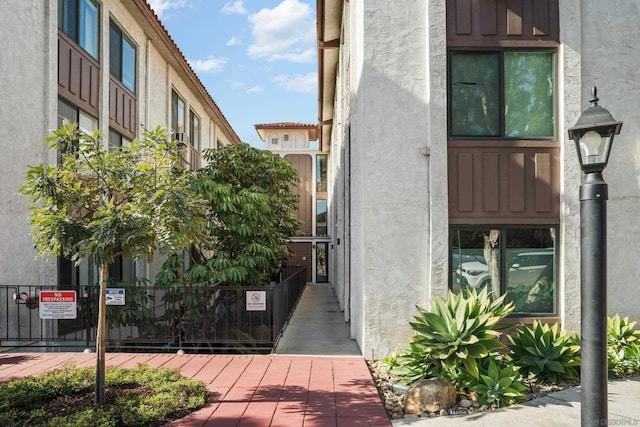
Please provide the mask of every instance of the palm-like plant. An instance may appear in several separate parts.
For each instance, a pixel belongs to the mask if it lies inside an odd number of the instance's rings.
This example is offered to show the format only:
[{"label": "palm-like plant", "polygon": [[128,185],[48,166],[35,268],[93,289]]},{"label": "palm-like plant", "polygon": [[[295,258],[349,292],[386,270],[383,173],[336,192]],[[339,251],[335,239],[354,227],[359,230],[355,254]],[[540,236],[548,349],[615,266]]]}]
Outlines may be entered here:
[{"label": "palm-like plant", "polygon": [[[486,288],[478,292],[474,288],[461,293],[455,294],[450,291],[445,301],[435,298],[430,301],[431,312],[417,306],[419,315],[414,317],[415,321],[410,323],[415,332],[411,345],[416,349],[420,349],[425,360],[432,362],[440,366],[442,370],[451,372],[459,370],[461,364],[469,376],[475,379],[479,379],[478,360],[487,357],[492,351],[504,346],[499,340],[500,333],[494,329],[499,321],[513,311],[513,303],[504,304],[504,296],[492,300]],[[451,378],[455,383],[457,378]]]},{"label": "palm-like plant", "polygon": [[479,400],[480,404],[495,405],[499,407],[516,403],[516,401],[525,398],[523,393],[527,388],[520,381],[521,375],[513,365],[509,365],[501,368],[494,359],[490,358],[488,361],[488,368],[485,372],[481,373],[478,383],[470,388],[479,394]]},{"label": "palm-like plant", "polygon": [[573,339],[562,331],[558,331],[558,325],[549,326],[535,319],[532,328],[524,327],[518,330],[515,336],[509,336],[509,347],[511,351],[510,358],[525,376],[543,381],[547,381],[556,384],[562,379],[578,377],[576,367],[580,365],[579,356],[579,347],[573,343]]}]

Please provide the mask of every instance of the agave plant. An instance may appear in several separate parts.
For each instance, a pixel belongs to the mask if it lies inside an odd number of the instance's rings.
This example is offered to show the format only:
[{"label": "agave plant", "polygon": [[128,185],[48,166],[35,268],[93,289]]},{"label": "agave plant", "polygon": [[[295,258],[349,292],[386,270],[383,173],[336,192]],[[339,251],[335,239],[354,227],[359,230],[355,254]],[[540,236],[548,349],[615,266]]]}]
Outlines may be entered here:
[{"label": "agave plant", "polygon": [[640,331],[634,329],[636,322],[629,322],[628,317],[622,318],[617,315],[607,318],[607,343],[608,369],[611,374],[616,375],[630,375],[640,372]]},{"label": "agave plant", "polygon": [[535,319],[532,329],[525,326],[517,331],[516,336],[509,336],[510,360],[519,367],[522,374],[530,378],[535,378],[541,381],[557,384],[561,379],[578,377],[576,367],[580,365],[579,356],[579,347],[574,344],[573,338],[562,331],[558,331],[558,324],[550,326]]},{"label": "agave plant", "polygon": [[423,346],[417,344],[410,343],[405,348],[403,352],[393,355],[393,357],[386,358],[382,361],[388,368],[389,374],[397,376],[400,384],[410,384],[418,380],[430,377],[437,376],[439,372],[438,366],[425,354],[425,350]]},{"label": "agave plant", "polygon": [[481,373],[478,383],[470,388],[479,394],[479,403],[483,404],[492,405],[499,407],[513,404],[525,397],[524,392],[527,388],[520,382],[521,376],[517,369],[512,365],[500,367],[494,358],[488,358],[488,368]]},{"label": "agave plant", "polygon": [[463,367],[470,378],[479,379],[478,361],[488,356],[493,350],[504,346],[499,340],[500,333],[494,329],[499,321],[513,311],[513,303],[504,304],[504,296],[492,300],[486,288],[478,292],[474,288],[458,294],[450,293],[445,301],[434,297],[430,302],[431,312],[417,306],[419,314],[414,317],[415,321],[410,323],[415,332],[412,342],[415,350],[421,352],[424,360],[433,362],[440,370],[449,373],[445,375],[459,385],[460,368]]}]

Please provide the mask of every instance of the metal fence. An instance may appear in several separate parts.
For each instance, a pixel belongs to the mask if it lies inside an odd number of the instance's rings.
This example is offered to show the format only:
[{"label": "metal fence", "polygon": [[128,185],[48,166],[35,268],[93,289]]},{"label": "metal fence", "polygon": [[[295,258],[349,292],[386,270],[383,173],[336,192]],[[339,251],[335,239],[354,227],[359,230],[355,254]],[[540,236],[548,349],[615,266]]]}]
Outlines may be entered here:
[{"label": "metal fence", "polygon": [[[175,351],[180,349],[205,352],[267,352],[273,349],[306,284],[306,270],[302,267],[284,274],[282,282],[262,287],[190,287],[186,286],[160,287],[145,285],[116,286],[107,290],[107,326],[106,341],[108,351]],[[76,292],[44,286],[0,286],[0,347],[78,350],[95,347],[98,286],[81,286]]]}]

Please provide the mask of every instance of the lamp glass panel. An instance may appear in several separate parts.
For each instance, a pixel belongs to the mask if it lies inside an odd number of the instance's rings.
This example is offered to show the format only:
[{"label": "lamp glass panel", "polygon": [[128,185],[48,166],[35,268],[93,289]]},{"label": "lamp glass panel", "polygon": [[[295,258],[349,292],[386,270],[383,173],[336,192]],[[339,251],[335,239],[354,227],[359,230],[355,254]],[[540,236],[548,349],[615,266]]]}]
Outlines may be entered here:
[{"label": "lamp glass panel", "polygon": [[589,131],[581,136],[579,144],[581,155],[582,163],[586,165],[591,164],[601,163],[605,162],[605,149],[608,136],[601,136],[597,131]]}]

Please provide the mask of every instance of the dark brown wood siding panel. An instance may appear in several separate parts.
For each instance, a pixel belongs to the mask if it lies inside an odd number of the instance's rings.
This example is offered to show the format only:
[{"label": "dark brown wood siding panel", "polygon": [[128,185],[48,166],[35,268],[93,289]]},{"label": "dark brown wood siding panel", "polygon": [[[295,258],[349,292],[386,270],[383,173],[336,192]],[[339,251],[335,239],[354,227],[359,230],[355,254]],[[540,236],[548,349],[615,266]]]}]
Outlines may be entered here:
[{"label": "dark brown wood siding panel", "polygon": [[294,165],[298,172],[300,181],[294,190],[295,193],[299,195],[299,200],[297,216],[302,223],[300,227],[300,232],[302,236],[311,236],[313,232],[312,228],[313,222],[312,218],[313,212],[312,181],[312,156],[305,154],[289,154],[284,157]]},{"label": "dark brown wood siding panel", "polygon": [[286,267],[299,266],[306,266],[306,282],[312,282],[312,242],[289,242],[287,245],[291,252],[286,262]]},{"label": "dark brown wood siding panel", "polygon": [[129,139],[136,138],[136,113],[137,109],[136,100],[132,94],[117,81],[111,78],[109,83],[109,123],[110,127],[119,132]]},{"label": "dark brown wood siding panel", "polygon": [[59,33],[58,42],[58,91],[59,95],[88,113],[98,118],[99,90],[99,72],[100,68],[98,63],[73,42],[68,39],[63,33]]},{"label": "dark brown wood siding panel", "polygon": [[448,151],[449,179],[450,220],[452,224],[559,224],[560,188],[560,147],[554,143],[542,143],[543,145],[504,142],[491,144],[469,141],[450,142]]},{"label": "dark brown wood siding panel", "polygon": [[558,0],[447,0],[447,37],[449,46],[548,46],[557,46],[559,42],[559,11]]}]

